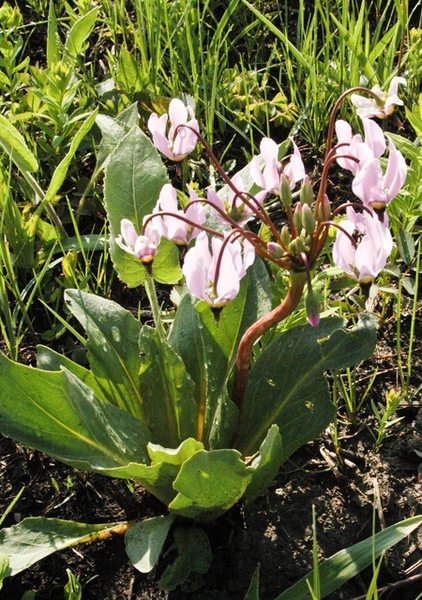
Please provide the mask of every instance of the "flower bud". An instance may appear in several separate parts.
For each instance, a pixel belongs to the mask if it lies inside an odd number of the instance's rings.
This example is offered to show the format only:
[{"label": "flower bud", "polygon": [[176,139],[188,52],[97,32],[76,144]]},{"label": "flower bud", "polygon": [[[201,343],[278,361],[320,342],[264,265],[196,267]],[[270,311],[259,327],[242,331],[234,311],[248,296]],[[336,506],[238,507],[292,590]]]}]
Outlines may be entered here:
[{"label": "flower bud", "polygon": [[318,219],[320,222],[324,222],[330,220],[331,218],[331,207],[330,202],[327,195],[324,195],[324,197],[322,201],[318,206],[317,213]]},{"label": "flower bud", "polygon": [[291,240],[291,235],[289,229],[286,225],[284,225],[281,230],[280,233],[280,238],[283,243],[286,247],[287,246],[290,244]]},{"label": "flower bud", "polygon": [[283,172],[280,177],[280,196],[281,202],[285,208],[289,208],[292,203],[292,194],[289,181],[286,175]]},{"label": "flower bud", "polygon": [[308,321],[312,327],[318,326],[320,319],[320,304],[318,296],[309,285],[305,295],[305,307]]},{"label": "flower bud", "polygon": [[302,223],[304,228],[308,234],[312,235],[315,229],[316,224],[313,212],[308,204],[304,204],[302,207]]},{"label": "flower bud", "polygon": [[305,245],[301,237],[297,237],[290,243],[289,248],[289,250],[293,256],[299,256],[300,254],[301,253],[306,251]]},{"label": "flower bud", "polygon": [[297,202],[293,215],[293,222],[295,226],[297,231],[300,233],[300,232],[302,228],[302,204],[299,202]]},{"label": "flower bud", "polygon": [[274,242],[269,242],[267,245],[267,250],[275,259],[279,259],[280,258],[284,255],[284,251],[283,247],[278,244]]},{"label": "flower bud", "polygon": [[300,193],[300,201],[303,205],[312,206],[314,198],[313,189],[308,175],[305,175],[301,188]]}]

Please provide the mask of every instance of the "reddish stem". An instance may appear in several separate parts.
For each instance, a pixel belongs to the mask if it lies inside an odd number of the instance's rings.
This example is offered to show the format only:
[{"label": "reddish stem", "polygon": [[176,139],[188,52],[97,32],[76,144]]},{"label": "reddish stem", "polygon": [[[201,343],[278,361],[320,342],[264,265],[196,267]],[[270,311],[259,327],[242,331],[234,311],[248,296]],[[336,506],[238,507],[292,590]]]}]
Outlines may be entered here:
[{"label": "reddish stem", "polygon": [[240,341],[235,364],[236,369],[233,393],[233,399],[239,410],[241,411],[246,390],[253,347],[256,341],[268,330],[291,314],[299,304],[307,278],[306,272],[299,272],[297,273],[291,273],[291,284],[285,297],[281,304],[264,316],[250,327],[245,333]]}]

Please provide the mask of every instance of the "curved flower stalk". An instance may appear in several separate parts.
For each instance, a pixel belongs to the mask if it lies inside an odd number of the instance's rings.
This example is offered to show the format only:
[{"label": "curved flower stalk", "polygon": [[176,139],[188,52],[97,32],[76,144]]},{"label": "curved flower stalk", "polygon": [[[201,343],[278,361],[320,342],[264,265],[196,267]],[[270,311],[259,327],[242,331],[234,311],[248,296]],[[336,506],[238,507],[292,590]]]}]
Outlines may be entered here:
[{"label": "curved flower stalk", "polygon": [[[152,135],[153,142],[157,149],[170,159],[177,162],[182,161],[186,156],[192,152],[197,143],[197,136],[195,132],[199,132],[199,126],[194,114],[192,107],[186,105],[179,99],[174,99],[170,102],[168,114],[164,114],[159,117],[155,112],[149,118],[147,126]],[[166,134],[168,120],[170,120],[170,128]]]}]

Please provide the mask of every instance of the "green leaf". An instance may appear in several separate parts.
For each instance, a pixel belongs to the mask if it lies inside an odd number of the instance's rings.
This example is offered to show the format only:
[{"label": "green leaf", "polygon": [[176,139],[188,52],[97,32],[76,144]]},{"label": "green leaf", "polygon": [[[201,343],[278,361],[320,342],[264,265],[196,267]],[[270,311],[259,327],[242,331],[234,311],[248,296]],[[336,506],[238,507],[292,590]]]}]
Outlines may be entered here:
[{"label": "green leaf", "polygon": [[125,532],[125,545],[126,553],[136,569],[143,573],[148,573],[154,568],[160,556],[163,547],[174,519],[173,515],[163,515],[143,520],[141,520]]},{"label": "green leaf", "polygon": [[175,243],[164,238],[161,238],[157,253],[152,264],[152,277],[160,283],[169,285],[178,283],[183,275],[179,266],[179,251]]},{"label": "green leaf", "polygon": [[180,516],[203,521],[210,521],[225,513],[230,508],[242,497],[250,478],[248,471],[238,452],[231,449],[206,451],[202,450],[198,451],[190,458],[184,462],[173,485],[178,494],[168,507],[170,511]]},{"label": "green leaf", "polygon": [[21,172],[34,172],[38,170],[38,163],[35,157],[27,146],[23,137],[10,121],[5,116],[0,114],[0,144]]},{"label": "green leaf", "polygon": [[321,321],[319,327],[313,328],[308,325],[293,328],[280,336],[266,348],[251,369],[246,393],[239,424],[238,436],[235,445],[246,457],[257,451],[269,428],[275,423],[279,426],[283,444],[284,461],[299,447],[318,436],[329,425],[334,413],[334,407],[331,401],[327,383],[324,374],[324,370],[349,366],[370,356],[375,346],[376,335],[369,319],[363,319],[358,326],[350,331],[342,330],[342,319],[334,318]]},{"label": "green leaf", "polygon": [[366,17],[365,12],[365,3],[362,3],[359,17],[354,30],[354,35],[331,13],[331,17],[338,28],[341,37],[353,53],[357,64],[359,64],[361,71],[364,73],[368,80],[369,84],[373,84],[377,82],[376,74],[370,61],[367,54],[362,47],[361,38],[357,33],[362,31],[363,23]]},{"label": "green leaf", "polygon": [[0,590],[1,590],[3,583],[4,578],[8,575],[9,571],[9,565],[10,563],[9,558],[2,550],[0,553]]},{"label": "green leaf", "polygon": [[98,471],[126,465],[131,462],[142,463],[148,462],[146,447],[149,437],[149,433],[142,424],[128,413],[103,402],[96,397],[92,390],[65,368],[60,372],[44,371],[15,363],[0,353],[0,396],[2,400],[2,410],[0,416],[0,431],[5,435],[46,453],[76,468]]},{"label": "green leaf", "polygon": [[[375,322],[371,316],[364,313],[360,315],[357,325],[350,330],[342,328],[335,329],[327,338],[323,337],[319,338],[321,351],[324,361],[322,369],[326,370],[336,370],[352,366],[371,356],[374,350],[376,342],[376,333]],[[327,324],[330,325],[331,318]]]},{"label": "green leaf", "polygon": [[260,600],[259,595],[259,578],[260,570],[259,565],[255,570],[251,579],[249,587],[245,596],[244,600]]},{"label": "green leaf", "polygon": [[143,410],[146,422],[152,433],[153,442],[169,447],[177,447],[184,439],[195,436],[196,407],[193,397],[193,384],[181,359],[167,342],[162,340],[156,329],[144,325],[139,340],[139,346],[141,357],[139,389],[143,399]]},{"label": "green leaf", "polygon": [[65,290],[65,301],[71,313],[76,317],[83,327],[88,337],[87,349],[89,362],[97,383],[110,403],[127,411],[141,421],[145,422],[144,413],[142,408],[143,400],[140,388],[139,370],[140,366],[139,347],[139,337],[142,325],[133,316],[130,312],[124,309],[118,303],[78,290]]},{"label": "green leaf", "polygon": [[73,574],[70,569],[66,569],[66,573],[68,577],[68,581],[64,588],[64,600],[82,600],[82,586],[80,582],[78,577]]},{"label": "green leaf", "polygon": [[94,541],[101,538],[108,537],[115,531],[117,531],[126,525],[126,523],[87,524],[64,520],[40,517],[33,517],[22,520],[19,524],[0,530],[0,546],[9,559],[10,563],[6,576],[13,576],[53,553],[79,544]]},{"label": "green leaf", "polygon": [[169,337],[169,342],[184,361],[188,372],[195,383],[194,396],[198,406],[199,415],[198,438],[211,448],[225,447],[229,441],[237,423],[237,410],[229,398],[226,390],[228,378],[234,362],[239,341],[248,327],[271,309],[271,294],[268,275],[261,260],[257,259],[249,270],[246,277],[242,280],[239,295],[222,310],[217,323],[211,309],[203,302],[196,303],[188,295],[184,296],[176,315]]},{"label": "green leaf", "polygon": [[94,8],[88,12],[77,20],[70,29],[65,44],[65,52],[71,57],[76,58],[82,51],[82,49],[92,31],[96,21],[99,8]]},{"label": "green leaf", "polygon": [[406,265],[410,266],[412,262],[415,255],[415,244],[414,237],[407,231],[402,230],[397,233],[396,239],[397,245],[400,255],[400,256]]},{"label": "green leaf", "polygon": [[120,277],[127,285],[134,287],[140,284],[145,277],[145,271],[143,265],[134,257],[120,248],[115,242],[115,238],[120,234],[121,220],[125,218],[130,220],[134,225],[137,232],[141,232],[144,217],[151,213],[158,199],[162,186],[169,181],[167,172],[157,151],[148,137],[142,132],[138,126],[134,126],[119,142],[111,155],[106,169],[105,184],[105,203],[110,225],[110,250],[113,262]]},{"label": "green leaf", "polygon": [[47,30],[47,64],[49,68],[54,64],[58,62],[60,58],[60,45],[61,47],[59,36],[58,36],[56,15],[54,5],[54,1],[50,0],[49,5],[48,19]]},{"label": "green leaf", "polygon": [[[415,516],[395,524],[360,542],[340,551],[319,565],[321,588],[321,597],[325,597],[339,588],[346,582],[367,567],[371,565],[374,559],[407,536],[415,529],[422,524],[422,516]],[[277,597],[276,600],[307,600],[310,596],[307,580],[311,581],[313,577],[313,572],[310,573]]]},{"label": "green leaf", "polygon": [[298,64],[300,65],[308,71],[310,72],[311,66],[306,59],[304,55],[300,52],[283,32],[278,28],[274,24],[274,23],[263,14],[251,3],[246,0],[242,0],[243,4],[245,4],[256,17],[263,23],[268,30],[278,38],[279,38],[288,50],[295,58]]},{"label": "green leaf", "polygon": [[[196,300],[191,297],[188,293],[185,293],[178,307],[168,338],[169,343],[183,360],[186,369],[194,383],[193,395],[199,410],[206,405],[207,393],[208,370],[205,355],[205,350],[204,341],[202,333],[202,326],[198,312],[195,309]],[[198,439],[202,439],[202,432],[198,431]]]},{"label": "green leaf", "polygon": [[177,549],[177,556],[173,563],[168,566],[158,583],[160,588],[167,591],[172,591],[179,585],[183,584],[192,572],[195,572],[203,574],[207,572],[211,564],[212,556],[212,551],[209,539],[204,530],[196,526],[188,526],[186,527],[177,527],[174,531],[174,544],[171,549]]},{"label": "green leaf", "polygon": [[244,495],[245,501],[249,503],[253,501],[266,491],[271,483],[275,479],[283,460],[282,440],[277,426],[273,425],[269,430],[267,435],[260,448],[258,453],[254,458],[248,468],[251,473],[251,479]]},{"label": "green leaf", "polygon": [[118,66],[118,80],[124,90],[131,95],[141,91],[142,87],[141,71],[139,63],[129,51],[126,47],[122,46],[119,53]]},{"label": "green leaf", "polygon": [[112,477],[129,478],[138,482],[146,489],[167,506],[176,497],[176,492],[173,487],[173,483],[183,463],[196,452],[203,449],[203,445],[199,442],[191,438],[183,441],[178,448],[174,449],[165,448],[156,444],[148,443],[147,450],[152,463],[149,466],[131,463],[124,467],[113,469],[108,469],[106,474]]},{"label": "green leaf", "polygon": [[56,352],[50,348],[45,346],[39,345],[37,348],[37,364],[38,368],[47,371],[61,371],[62,367],[64,367],[92,390],[99,399],[107,403],[110,403],[110,395],[104,392],[100,382],[98,383],[95,376],[92,371],[84,367],[61,354]]},{"label": "green leaf", "polygon": [[139,118],[137,102],[125,108],[115,119],[107,115],[98,114],[96,120],[96,124],[99,128],[102,134],[102,138],[97,151],[97,157],[96,174],[107,165],[113,151],[117,145],[129,131],[133,127],[138,123]]},{"label": "green leaf", "polygon": [[66,155],[55,169],[48,188],[42,203],[45,204],[52,201],[60,189],[66,177],[71,161],[72,161],[79,146],[82,141],[94,125],[97,114],[97,110],[95,110],[86,119],[73,137],[68,151]]},{"label": "green leaf", "polygon": [[164,462],[174,465],[180,466],[189,458],[198,451],[204,448],[202,443],[192,438],[188,438],[182,442],[178,448],[166,448],[158,444],[148,443],[148,451],[152,465]]}]

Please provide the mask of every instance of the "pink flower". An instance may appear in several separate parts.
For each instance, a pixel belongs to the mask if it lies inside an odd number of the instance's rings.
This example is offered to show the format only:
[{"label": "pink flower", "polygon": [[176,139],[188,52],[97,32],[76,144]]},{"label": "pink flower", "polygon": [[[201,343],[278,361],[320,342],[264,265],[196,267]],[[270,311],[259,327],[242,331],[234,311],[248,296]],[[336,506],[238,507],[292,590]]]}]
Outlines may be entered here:
[{"label": "pink flower", "polygon": [[380,162],[378,158],[373,158],[365,162],[358,171],[352,183],[352,188],[355,195],[362,201],[364,205],[378,211],[383,211],[388,203],[397,195],[406,180],[407,172],[407,168],[404,157],[397,149],[391,139],[389,142],[389,157],[385,173],[384,174]]},{"label": "pink flower", "polygon": [[[167,157],[174,161],[181,161],[195,148],[197,141],[197,137],[194,131],[199,132],[199,127],[192,108],[186,105],[179,99],[174,99],[170,102],[168,114],[164,114],[160,117],[155,113],[151,114],[147,126],[151,133],[155,147]],[[171,126],[166,136],[167,122],[170,117]]]},{"label": "pink flower", "polygon": [[[349,207],[348,212],[348,220],[341,222],[341,226],[345,231],[338,230],[333,247],[333,262],[346,273],[362,284],[367,284],[373,281],[385,266],[393,245],[392,237],[388,228],[380,221],[376,215],[366,212],[359,214]],[[359,241],[354,244],[351,238],[357,235]]]},{"label": "pink flower", "polygon": [[366,118],[377,117],[384,118],[391,114],[394,110],[394,105],[403,105],[403,101],[398,96],[398,84],[406,85],[406,79],[402,77],[394,77],[391,81],[388,92],[385,92],[380,89],[378,85],[374,86],[371,91],[377,96],[377,100],[372,96],[368,98],[357,94],[352,94],[351,99],[352,102],[357,109],[357,114],[361,117],[368,117]]},{"label": "pink flower", "polygon": [[246,273],[247,268],[253,263],[255,255],[253,246],[245,239],[242,250],[242,244],[238,241],[224,243],[221,238],[212,237],[210,250],[208,237],[205,232],[201,232],[197,237],[195,245],[186,254],[183,267],[183,272],[189,292],[197,298],[203,300],[214,309],[222,308],[228,302],[235,298],[240,288],[240,280]]},{"label": "pink flower", "polygon": [[365,117],[362,121],[364,130],[364,141],[360,134],[352,135],[352,130],[350,124],[343,120],[338,120],[335,125],[336,133],[339,147],[336,150],[336,154],[343,157],[337,159],[338,164],[342,167],[356,174],[362,163],[373,158],[378,158],[385,152],[386,146],[384,133],[377,123]]},{"label": "pink flower", "polygon": [[118,246],[127,252],[131,254],[144,263],[151,263],[154,259],[157,253],[157,249],[160,241],[160,234],[158,230],[152,226],[147,226],[147,227],[143,235],[138,235],[132,222],[127,219],[121,219],[121,234],[115,240]]},{"label": "pink flower", "polygon": [[270,193],[280,195],[281,175],[283,174],[287,177],[291,191],[295,188],[297,182],[301,180],[305,177],[305,170],[301,156],[298,148],[293,140],[293,153],[289,161],[286,165],[282,165],[278,159],[279,149],[275,141],[270,138],[263,138],[260,145],[261,156],[264,162],[264,168],[261,172],[259,157],[254,156],[250,164],[250,170],[252,178],[258,186]]},{"label": "pink flower", "polygon": [[[171,184],[165,184],[161,190],[159,198],[153,212],[155,214],[162,212],[175,214],[172,216],[168,214],[152,219],[152,223],[159,231],[161,236],[173,241],[178,245],[186,245],[199,234],[200,229],[196,228],[185,221],[180,217],[185,217],[194,223],[201,225],[206,221],[206,212],[204,207],[198,202],[188,205],[185,211],[178,208],[177,191]],[[191,200],[196,200],[197,197],[191,189],[190,194]]]}]

